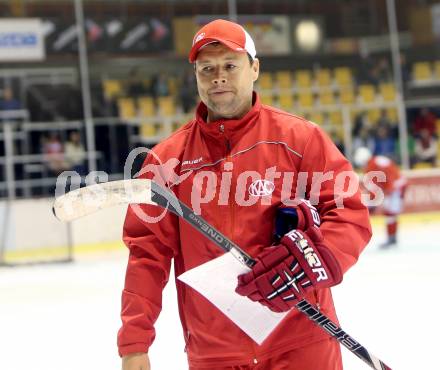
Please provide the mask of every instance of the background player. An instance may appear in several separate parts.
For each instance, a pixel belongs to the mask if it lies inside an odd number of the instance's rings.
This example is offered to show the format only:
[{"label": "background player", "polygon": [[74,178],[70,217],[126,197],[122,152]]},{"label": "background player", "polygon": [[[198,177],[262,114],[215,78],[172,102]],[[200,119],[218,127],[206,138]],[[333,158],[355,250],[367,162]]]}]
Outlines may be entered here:
[{"label": "background player", "polygon": [[[365,147],[361,147],[355,152],[354,161],[356,166],[363,169],[364,173],[375,171],[380,171],[384,173],[385,177],[385,182],[374,181],[375,185],[381,188],[384,194],[384,200],[382,206],[378,208],[381,209],[386,218],[387,240],[381,245],[382,249],[397,245],[398,215],[403,211],[403,197],[406,184],[406,180],[402,175],[396,163],[391,158],[381,155],[373,156],[370,150]],[[377,208],[369,208],[373,212],[377,212]]]}]

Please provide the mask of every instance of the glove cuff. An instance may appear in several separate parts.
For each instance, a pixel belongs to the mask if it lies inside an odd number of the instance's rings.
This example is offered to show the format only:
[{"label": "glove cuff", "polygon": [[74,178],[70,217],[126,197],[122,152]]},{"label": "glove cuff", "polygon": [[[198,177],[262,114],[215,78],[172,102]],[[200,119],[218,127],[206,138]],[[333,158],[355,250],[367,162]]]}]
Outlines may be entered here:
[{"label": "glove cuff", "polygon": [[317,238],[307,233],[300,230],[292,230],[281,240],[281,244],[286,246],[312,281],[312,284],[318,287],[330,287],[339,284],[343,279],[342,271],[336,259],[330,250],[322,243],[323,239],[319,229],[314,228],[317,234]]}]

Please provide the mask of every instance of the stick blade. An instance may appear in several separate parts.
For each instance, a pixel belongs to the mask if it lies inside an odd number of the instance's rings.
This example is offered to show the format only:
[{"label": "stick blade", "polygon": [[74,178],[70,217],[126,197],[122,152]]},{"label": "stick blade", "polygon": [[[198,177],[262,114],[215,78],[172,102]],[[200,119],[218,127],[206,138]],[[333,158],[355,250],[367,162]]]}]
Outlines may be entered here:
[{"label": "stick blade", "polygon": [[52,209],[55,216],[60,220],[65,222],[72,221],[91,214],[99,210],[117,205],[134,203],[139,204],[157,204],[151,200],[151,180],[145,179],[130,179],[128,180],[121,180],[92,185],[74,190],[56,198]]}]

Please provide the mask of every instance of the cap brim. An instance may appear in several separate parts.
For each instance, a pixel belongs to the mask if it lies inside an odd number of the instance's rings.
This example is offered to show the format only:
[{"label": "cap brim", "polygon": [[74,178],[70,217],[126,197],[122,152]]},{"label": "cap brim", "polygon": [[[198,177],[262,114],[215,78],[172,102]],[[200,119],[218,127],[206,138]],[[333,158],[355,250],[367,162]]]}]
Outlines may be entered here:
[{"label": "cap brim", "polygon": [[211,43],[218,42],[224,45],[234,51],[239,52],[247,52],[246,50],[236,43],[231,41],[218,38],[207,38],[201,40],[192,46],[189,56],[189,62],[194,63],[197,58],[197,54],[199,53],[200,49],[207,45]]}]

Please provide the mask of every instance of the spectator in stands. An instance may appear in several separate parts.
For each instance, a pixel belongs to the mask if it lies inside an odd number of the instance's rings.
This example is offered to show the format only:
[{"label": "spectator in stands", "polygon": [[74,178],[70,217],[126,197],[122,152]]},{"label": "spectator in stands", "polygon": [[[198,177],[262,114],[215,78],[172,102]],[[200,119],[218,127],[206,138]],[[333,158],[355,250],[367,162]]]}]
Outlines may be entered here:
[{"label": "spectator in stands", "polygon": [[52,131],[49,136],[49,137],[44,139],[43,144],[43,153],[45,157],[46,164],[51,173],[52,176],[58,176],[62,172],[67,169],[66,164],[64,160],[64,149],[58,134]]},{"label": "spectator in stands", "polygon": [[373,153],[374,149],[374,137],[372,133],[372,127],[368,117],[365,111],[363,111],[358,113],[355,119],[354,123],[354,127],[352,131],[352,135],[353,139],[352,143],[353,147],[353,153],[360,147],[365,147],[369,148]]},{"label": "spectator in stands", "polygon": [[416,118],[413,124],[413,134],[415,137],[419,137],[423,129],[427,129],[431,136],[436,136],[436,116],[427,108],[422,108],[419,114]]},{"label": "spectator in stands", "polygon": [[391,122],[390,118],[388,116],[387,112],[384,108],[380,113],[380,116],[376,124],[376,127],[385,127],[389,129],[390,135],[395,139],[399,138],[398,137],[398,130],[397,123],[395,122]]},{"label": "spectator in stands", "polygon": [[7,110],[17,110],[21,109],[22,106],[19,100],[14,97],[14,95],[13,90],[9,87],[5,87],[3,91],[3,95],[1,99],[0,100],[0,110],[6,111]]},{"label": "spectator in stands", "polygon": [[353,147],[353,154],[359,148],[364,147],[368,148],[373,153],[375,145],[374,140],[370,130],[365,126],[363,126],[357,134],[357,135],[353,137],[352,145]]},{"label": "spectator in stands", "polygon": [[360,51],[360,55],[361,59],[359,65],[357,78],[358,80],[357,82],[360,84],[368,83],[369,84],[374,83],[372,73],[373,72],[375,63],[368,50],[365,46],[361,46]]},{"label": "spectator in stands", "polygon": [[143,82],[143,80],[138,68],[136,67],[135,67],[131,69],[129,73],[129,77],[127,83],[127,95],[133,98],[136,98],[140,96],[146,95],[148,91],[147,90]]},{"label": "spectator in stands", "polygon": [[388,60],[386,57],[383,57],[379,58],[375,66],[375,72],[374,72],[377,79],[376,83],[378,84],[380,83],[387,82],[391,81],[392,77],[392,75],[390,65]]},{"label": "spectator in stands", "polygon": [[85,164],[86,152],[84,147],[81,141],[81,137],[79,131],[72,131],[69,136],[69,140],[65,143],[65,150],[64,154],[66,167],[71,170],[76,171],[79,175],[84,176],[86,175],[86,168]]},{"label": "spectator in stands", "polygon": [[384,126],[377,127],[377,133],[374,139],[374,155],[376,156],[380,155],[388,157],[394,160],[395,158],[395,151],[396,141],[392,136],[388,127]]},{"label": "spectator in stands", "polygon": [[360,132],[364,129],[368,130],[369,131],[371,129],[371,125],[369,121],[368,117],[365,111],[362,111],[357,114],[354,121],[354,126],[352,131],[352,135],[355,137],[359,135]]},{"label": "spectator in stands", "polygon": [[153,94],[155,98],[164,96],[168,96],[170,94],[167,76],[163,73],[160,73],[154,77],[152,82]]},{"label": "spectator in stands", "polygon": [[197,87],[195,79],[195,75],[193,70],[189,69],[184,74],[182,77],[182,81],[180,91],[180,98],[182,107],[184,114],[189,112],[196,106]]},{"label": "spectator in stands", "polygon": [[415,156],[415,163],[430,163],[433,167],[436,165],[437,151],[437,142],[436,138],[432,135],[430,133],[427,129],[421,129],[419,136],[415,140],[415,150],[414,154]]}]

